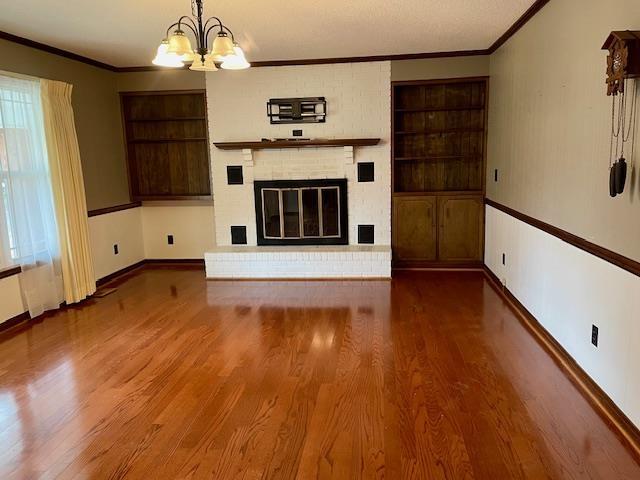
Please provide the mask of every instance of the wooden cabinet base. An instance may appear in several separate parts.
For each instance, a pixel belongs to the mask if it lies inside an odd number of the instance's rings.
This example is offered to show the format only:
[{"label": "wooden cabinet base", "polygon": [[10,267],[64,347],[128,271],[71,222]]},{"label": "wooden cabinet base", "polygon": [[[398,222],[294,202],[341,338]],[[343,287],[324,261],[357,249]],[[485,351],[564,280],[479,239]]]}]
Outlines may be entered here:
[{"label": "wooden cabinet base", "polygon": [[405,196],[393,199],[393,208],[394,227],[393,232],[393,246],[395,258],[402,261],[414,262],[433,261],[437,260],[437,203],[435,197],[423,196]]},{"label": "wooden cabinet base", "polygon": [[482,197],[448,196],[438,198],[438,218],[439,222],[438,241],[438,259],[444,262],[470,262],[481,261],[483,257],[484,221],[484,207]]},{"label": "wooden cabinet base", "polygon": [[408,196],[404,195],[393,197],[393,231],[392,240],[394,268],[478,268],[482,266],[484,243],[484,208],[482,195],[456,195]]}]

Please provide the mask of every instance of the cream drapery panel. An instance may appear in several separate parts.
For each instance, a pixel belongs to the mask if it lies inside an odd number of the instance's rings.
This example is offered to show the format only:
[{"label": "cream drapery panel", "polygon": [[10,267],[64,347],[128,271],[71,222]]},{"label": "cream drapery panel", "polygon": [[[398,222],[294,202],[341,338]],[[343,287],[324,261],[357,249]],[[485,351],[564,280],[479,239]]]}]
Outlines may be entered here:
[{"label": "cream drapery panel", "polygon": [[60,253],[64,286],[64,296],[67,304],[77,303],[95,292],[96,288],[92,257],[90,247],[86,201],[81,161],[71,100],[72,85],[63,82],[41,79],[41,92],[46,140],[60,244]]}]

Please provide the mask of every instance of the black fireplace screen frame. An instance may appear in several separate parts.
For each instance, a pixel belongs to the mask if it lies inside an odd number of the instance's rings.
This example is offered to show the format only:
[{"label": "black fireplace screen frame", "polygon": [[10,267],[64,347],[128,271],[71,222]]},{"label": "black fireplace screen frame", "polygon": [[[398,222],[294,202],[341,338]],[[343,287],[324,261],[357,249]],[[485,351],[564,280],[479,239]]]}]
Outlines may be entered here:
[{"label": "black fireplace screen frame", "polygon": [[[262,246],[307,245],[348,245],[348,213],[347,190],[347,179],[318,179],[316,180],[287,180],[265,181],[254,181],[254,191],[257,234],[257,245]],[[339,213],[340,235],[335,237],[293,238],[265,238],[264,229],[262,194],[263,189],[307,188],[312,187],[320,188],[327,187],[338,187],[339,195]]]}]

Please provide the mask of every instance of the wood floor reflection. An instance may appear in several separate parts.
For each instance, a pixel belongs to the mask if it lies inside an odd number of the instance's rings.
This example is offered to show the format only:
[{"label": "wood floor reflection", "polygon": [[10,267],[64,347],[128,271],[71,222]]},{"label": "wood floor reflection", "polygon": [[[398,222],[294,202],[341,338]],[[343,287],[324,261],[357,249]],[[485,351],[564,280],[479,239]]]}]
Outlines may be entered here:
[{"label": "wood floor reflection", "polygon": [[0,479],[180,479],[271,479],[357,478],[492,479],[543,478],[640,479],[640,466],[516,318],[479,273],[401,273],[392,281],[207,282],[199,269],[145,268],[118,282],[118,292],[57,313],[40,322],[0,335]]}]

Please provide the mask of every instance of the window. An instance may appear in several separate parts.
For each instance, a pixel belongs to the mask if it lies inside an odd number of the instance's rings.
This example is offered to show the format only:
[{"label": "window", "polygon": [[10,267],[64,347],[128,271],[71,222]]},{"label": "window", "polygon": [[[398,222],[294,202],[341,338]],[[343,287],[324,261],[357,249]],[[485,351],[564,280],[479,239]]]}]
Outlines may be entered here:
[{"label": "window", "polygon": [[35,80],[17,78],[0,75],[0,267],[19,264],[23,265],[36,264],[40,261],[49,261],[53,252],[57,252],[57,236],[55,224],[50,175],[47,161],[39,82]]}]

